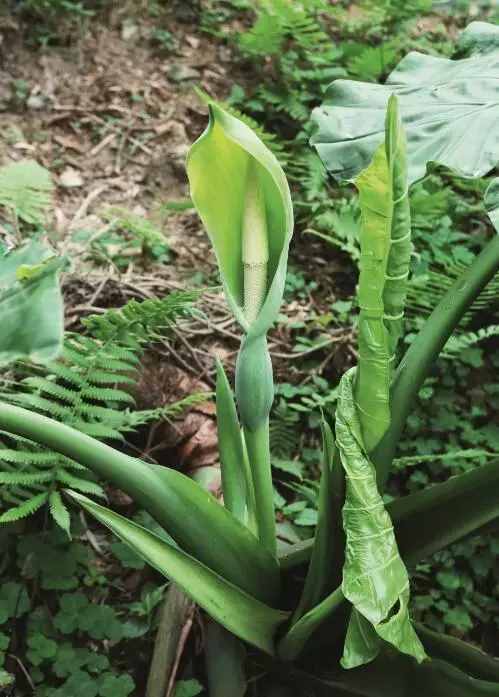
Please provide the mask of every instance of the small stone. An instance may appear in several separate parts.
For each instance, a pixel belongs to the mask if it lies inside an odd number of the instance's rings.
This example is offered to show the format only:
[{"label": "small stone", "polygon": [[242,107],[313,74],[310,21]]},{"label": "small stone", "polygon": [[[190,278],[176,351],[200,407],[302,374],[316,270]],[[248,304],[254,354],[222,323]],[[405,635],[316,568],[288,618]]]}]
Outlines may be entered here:
[{"label": "small stone", "polygon": [[173,64],[168,71],[168,76],[176,82],[199,79],[201,76],[200,72],[194,68],[180,64]]},{"label": "small stone", "polygon": [[82,176],[79,171],[71,167],[67,167],[61,174],[59,178],[59,183],[62,187],[67,188],[73,188],[82,186],[84,182]]}]

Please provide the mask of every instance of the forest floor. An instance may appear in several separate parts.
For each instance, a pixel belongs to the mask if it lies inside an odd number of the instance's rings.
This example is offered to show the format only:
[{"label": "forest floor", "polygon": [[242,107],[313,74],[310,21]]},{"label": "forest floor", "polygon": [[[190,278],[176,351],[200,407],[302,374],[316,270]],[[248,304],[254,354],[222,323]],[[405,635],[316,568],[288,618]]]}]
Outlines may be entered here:
[{"label": "forest floor", "polygon": [[[114,3],[96,19],[82,20],[76,33],[72,22],[66,36],[61,26],[56,44],[32,43],[36,30],[13,12],[0,18],[0,166],[33,158],[52,173],[55,190],[44,233],[59,253],[68,257],[72,265],[63,275],[66,330],[80,331],[82,318],[124,305],[128,300],[158,297],[182,288],[202,289],[196,316],[180,322],[145,354],[136,396],[139,409],[161,408],[194,392],[214,390],[214,357],[221,358],[232,372],[241,336],[221,293],[213,251],[196,212],[190,205],[185,163],[189,147],[207,125],[207,108],[193,88],[197,85],[216,99],[226,99],[233,84],[246,85],[256,80],[235,57],[232,45],[203,30],[178,2],[159,19],[142,9],[147,3]],[[318,380],[335,386],[341,373],[356,362],[355,331],[348,319],[338,326],[327,326],[331,303],[345,301],[347,318],[357,275],[347,254],[299,229],[292,246],[290,273],[279,325],[270,333],[270,348],[277,380],[291,393],[297,384],[316,412],[325,404],[313,393]],[[59,608],[59,593],[75,595],[82,590],[96,605],[111,607],[126,630],[115,644],[99,635],[68,634],[64,639],[79,649],[105,654],[113,667],[112,679],[122,680],[111,697],[144,694],[122,676],[131,673],[137,686],[145,683],[154,637],[153,611],[162,598],[156,591],[160,576],[133,561],[110,537],[88,529],[86,521],[77,541],[85,550],[58,542],[47,554],[64,568],[59,585],[45,579],[25,581],[35,607]],[[129,451],[197,475],[214,493],[220,488],[214,402],[209,398],[178,420],[143,428],[128,441]],[[46,697],[77,697],[80,692],[63,695],[52,687],[73,677],[92,694],[110,697],[106,689],[85,683],[99,673],[73,658],[66,673],[57,671],[54,657],[45,657]],[[38,663],[24,658],[25,620],[15,618],[9,669],[17,674],[19,697],[33,693]],[[203,639],[202,620],[198,614],[188,620],[193,628],[177,674],[193,682],[200,675],[196,661]],[[11,557],[0,573],[17,579],[16,559],[37,543],[34,524],[27,522],[25,550],[10,540]],[[310,532],[315,520],[306,504],[286,515]],[[131,499],[111,488],[110,500],[121,512],[134,512]],[[282,541],[300,540],[285,514],[278,512]],[[8,244],[18,242],[17,230],[0,227],[0,239]],[[310,429],[306,446],[312,456],[319,440],[319,430]],[[418,33],[430,31],[437,20],[433,16],[419,22]],[[318,426],[310,406],[303,410],[308,425]],[[229,30],[236,35],[246,27],[233,18]],[[148,620],[147,631],[136,631],[136,618]],[[285,473],[293,472],[293,462],[281,462]],[[449,40],[459,32],[449,20]],[[288,419],[294,431],[296,410]],[[281,487],[284,496],[296,486]],[[455,634],[463,636],[470,628],[465,626]],[[317,475],[317,464],[306,464]],[[199,694],[187,691],[174,697]],[[289,423],[283,437],[290,437]],[[306,340],[296,338],[303,330]]]}]

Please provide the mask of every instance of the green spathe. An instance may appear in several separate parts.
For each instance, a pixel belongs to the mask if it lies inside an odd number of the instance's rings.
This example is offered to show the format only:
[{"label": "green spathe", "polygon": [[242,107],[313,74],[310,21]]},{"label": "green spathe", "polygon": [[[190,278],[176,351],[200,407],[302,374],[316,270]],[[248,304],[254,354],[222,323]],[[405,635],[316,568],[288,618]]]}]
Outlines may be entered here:
[{"label": "green spathe", "polygon": [[[283,170],[273,154],[250,128],[217,105],[211,103],[209,107],[210,119],[207,129],[193,145],[188,156],[187,169],[193,201],[210,237],[216,254],[227,299],[236,317],[244,330],[253,334],[264,334],[276,319],[283,293],[289,244],[293,228],[293,213],[289,188]],[[243,223],[248,204],[248,190],[256,211],[260,208],[265,211],[267,234],[268,261],[265,288],[265,296],[255,320],[248,322],[244,312],[244,284]],[[251,245],[245,244],[246,254],[251,251]],[[255,184],[258,188],[258,194],[254,193]]]}]

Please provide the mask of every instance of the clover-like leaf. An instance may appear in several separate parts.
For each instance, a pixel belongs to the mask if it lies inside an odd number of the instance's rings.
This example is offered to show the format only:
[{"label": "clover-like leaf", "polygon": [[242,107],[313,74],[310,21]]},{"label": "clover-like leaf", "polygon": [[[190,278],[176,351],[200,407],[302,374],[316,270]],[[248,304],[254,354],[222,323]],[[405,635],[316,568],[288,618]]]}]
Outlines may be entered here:
[{"label": "clover-like leaf", "polygon": [[458,47],[472,54],[466,58],[454,60],[413,52],[407,55],[390,75],[384,85],[341,80],[334,81],[327,90],[325,102],[313,112],[313,120],[318,128],[311,141],[316,148],[328,171],[338,180],[351,180],[369,164],[376,149],[383,140],[385,107],[390,94],[398,96],[403,123],[407,137],[409,172],[409,184],[425,176],[427,162],[437,162],[466,177],[481,177],[497,165],[499,158],[499,83],[497,79],[499,67],[499,27],[481,22],[474,22],[468,26],[461,36]]}]

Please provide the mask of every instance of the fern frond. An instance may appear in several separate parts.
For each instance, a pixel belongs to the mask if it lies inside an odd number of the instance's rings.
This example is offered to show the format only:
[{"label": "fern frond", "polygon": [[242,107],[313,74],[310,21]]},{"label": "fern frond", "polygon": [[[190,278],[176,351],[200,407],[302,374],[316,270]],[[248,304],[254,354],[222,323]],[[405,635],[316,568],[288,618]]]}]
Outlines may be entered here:
[{"label": "fern frond", "polygon": [[71,413],[72,413],[68,406],[40,396],[40,395],[28,393],[18,393],[5,396],[7,400],[18,405],[35,411],[39,413],[51,414],[54,417],[62,421],[67,421]]},{"label": "fern frond", "polygon": [[55,382],[45,377],[35,377],[37,376],[25,378],[20,384],[29,387],[37,391],[50,395],[70,404],[74,404],[78,401],[79,397],[77,392],[71,389],[66,388]]},{"label": "fern frond", "polygon": [[9,523],[14,522],[31,515],[43,506],[47,501],[49,497],[49,492],[43,492],[23,502],[21,505],[11,508],[0,515],[0,523]]},{"label": "fern frond", "polygon": [[32,465],[41,466],[46,465],[51,466],[54,464],[55,454],[49,451],[31,451],[16,449],[18,450],[9,449],[0,449],[0,460],[21,465]]},{"label": "fern frond", "polygon": [[[205,395],[192,395],[164,409],[133,412],[134,399],[124,386],[136,384],[139,378],[138,367],[144,343],[158,339],[178,318],[192,316],[194,303],[200,292],[178,292],[157,300],[132,301],[119,310],[111,310],[98,317],[91,317],[84,322],[91,333],[87,335],[67,334],[61,358],[42,368],[34,368],[26,363],[18,364],[17,371],[21,376],[17,391],[3,393],[3,399],[51,416],[87,434],[102,440],[123,440],[122,434],[154,419],[165,418],[166,413],[176,416],[184,409],[206,399]],[[0,452],[0,500],[14,507],[4,513],[3,522],[20,519],[48,501],[51,515],[55,522],[69,532],[69,514],[60,496],[60,489],[68,487],[86,494],[103,497],[105,493],[85,467],[29,440],[6,433],[4,447]]]},{"label": "fern frond", "polygon": [[58,491],[51,491],[49,498],[49,508],[51,516],[59,527],[66,531],[69,538],[70,536],[70,515],[68,510],[64,503],[60,494]]},{"label": "fern frond", "polygon": [[499,335],[499,325],[491,325],[488,327],[482,328],[474,332],[469,332],[457,335],[454,335],[450,337],[441,354],[442,357],[447,358],[453,358],[462,351],[485,340]]},{"label": "fern frond", "polygon": [[[94,423],[81,420],[74,420],[71,425],[75,428],[88,435],[101,440],[115,440],[122,441],[123,437],[120,431],[105,424],[96,422]],[[121,431],[128,430],[123,428],[122,424],[120,424]]]},{"label": "fern frond", "polygon": [[120,402],[133,403],[134,401],[133,397],[128,393],[122,390],[111,388],[105,388],[90,386],[85,388],[81,392],[82,396],[88,399],[104,402]]},{"label": "fern frond", "polygon": [[64,469],[60,469],[57,473],[56,477],[59,482],[72,489],[74,489],[83,493],[89,494],[103,498],[107,498],[101,486],[94,482],[79,477],[75,477]]},{"label": "fern frond", "polygon": [[202,291],[180,291],[173,292],[161,299],[140,301],[132,300],[119,310],[109,310],[103,315],[93,315],[83,320],[83,324],[95,339],[107,342],[111,341],[121,345],[123,353],[123,360],[127,360],[126,356],[134,355],[135,350],[127,353],[125,347],[129,346],[132,341],[142,343],[149,341],[156,335],[161,334],[179,319],[192,316],[194,302],[199,299]]},{"label": "fern frond", "polygon": [[[465,270],[466,264],[448,264],[444,270],[436,269],[429,269],[424,275],[413,278],[409,281],[406,306],[408,317],[429,315],[444,294]],[[499,306],[499,272],[487,285],[474,302],[469,310],[464,316],[460,326],[465,328],[479,311],[487,310],[489,313],[496,312]]]},{"label": "fern frond", "polygon": [[15,472],[0,472],[0,484],[12,486],[28,486],[51,481],[53,477],[51,472],[40,472],[26,473],[14,471]]},{"label": "fern frond", "polygon": [[300,416],[295,412],[290,410],[284,401],[282,400],[277,403],[273,410],[270,425],[270,449],[273,455],[279,458],[285,458],[294,455],[299,443],[299,431],[296,427]]}]

